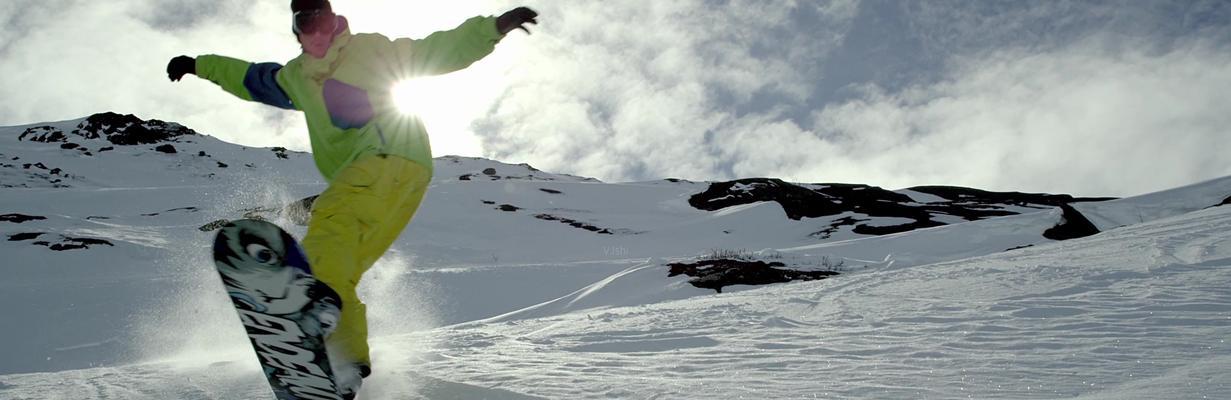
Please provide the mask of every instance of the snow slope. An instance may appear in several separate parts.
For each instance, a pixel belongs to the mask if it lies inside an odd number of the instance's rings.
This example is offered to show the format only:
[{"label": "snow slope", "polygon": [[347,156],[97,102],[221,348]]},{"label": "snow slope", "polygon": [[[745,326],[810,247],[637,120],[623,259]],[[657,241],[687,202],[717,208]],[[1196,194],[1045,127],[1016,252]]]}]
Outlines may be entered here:
[{"label": "snow slope", "polygon": [[[1231,195],[1231,178],[1115,201],[1072,204],[1105,233],[1058,243],[1039,235],[1063,220],[1061,210],[1036,204],[970,205],[971,209],[1011,210],[1016,215],[972,221],[942,212],[930,214],[945,225],[880,236],[858,234],[841,220],[891,227],[911,220],[850,212],[819,218],[790,219],[785,205],[762,200],[705,212],[689,202],[713,185],[675,180],[611,184],[482,159],[443,157],[423,208],[401,240],[364,280],[360,292],[369,304],[376,372],[362,392],[368,399],[683,398],[1165,398],[1231,398],[1231,290],[1231,207],[1212,207]],[[267,216],[301,236],[304,230],[275,209],[323,190],[308,154],[235,146],[201,135],[176,136],[154,143],[123,145],[71,133],[87,119],[0,129],[0,215],[18,214],[45,219],[0,220],[0,300],[8,329],[0,330],[0,399],[204,399],[271,398],[208,259],[209,222],[253,213]],[[842,267],[843,275],[821,281],[730,288],[720,295],[688,285],[688,276],[668,277],[665,264],[716,250],[751,250],[750,257],[779,261],[798,269]],[[922,189],[898,191],[907,207],[947,207],[952,201]],[[65,141],[35,142],[17,137],[44,124],[65,133]],[[758,190],[756,182],[731,185],[744,192]],[[53,247],[83,245],[89,248],[57,251]],[[170,143],[173,155],[155,149]]]},{"label": "snow slope", "polygon": [[421,373],[551,398],[1058,398],[1229,398],[1231,392],[1231,291],[1226,288],[1231,279],[1231,208],[1222,207],[1124,228],[1089,238],[931,265],[869,271],[818,282],[798,283],[714,296],[497,323],[467,324],[388,339],[387,345],[425,346],[419,358],[405,361],[404,374]]}]

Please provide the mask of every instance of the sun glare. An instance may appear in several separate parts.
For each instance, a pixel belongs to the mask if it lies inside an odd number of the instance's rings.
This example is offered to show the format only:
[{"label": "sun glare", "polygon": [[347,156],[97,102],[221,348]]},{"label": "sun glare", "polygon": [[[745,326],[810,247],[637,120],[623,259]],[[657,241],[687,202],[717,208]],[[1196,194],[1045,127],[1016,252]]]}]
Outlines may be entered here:
[{"label": "sun glare", "polygon": [[445,76],[423,77],[406,80],[396,84],[392,90],[393,100],[399,112],[417,117],[425,124],[429,131],[434,154],[440,155],[450,154],[454,155],[477,156],[481,153],[478,141],[470,131],[470,127],[474,120],[480,116],[481,111],[476,96],[480,88],[474,87],[474,83],[455,74]]},{"label": "sun glare", "polygon": [[460,88],[452,87],[450,80],[443,76],[434,76],[410,79],[399,82],[393,87],[393,100],[399,111],[404,114],[414,115],[426,120],[437,120],[446,119],[444,115],[449,113],[451,109],[448,105],[457,101],[456,94],[461,92]]},{"label": "sun glare", "polygon": [[[484,115],[503,92],[507,79],[503,71],[508,68],[512,51],[507,46],[462,70],[439,76],[419,77],[397,83],[391,90],[393,102],[399,112],[419,118],[427,126],[434,155],[450,154],[479,157],[482,153],[481,141],[473,131],[472,124]],[[452,29],[462,22],[476,15],[491,15],[501,10],[503,5],[493,0],[458,2],[441,2],[428,4],[387,0],[358,0],[350,3],[343,12],[351,18],[354,25],[363,27],[358,31],[379,32],[391,38],[423,38],[434,32]]]}]

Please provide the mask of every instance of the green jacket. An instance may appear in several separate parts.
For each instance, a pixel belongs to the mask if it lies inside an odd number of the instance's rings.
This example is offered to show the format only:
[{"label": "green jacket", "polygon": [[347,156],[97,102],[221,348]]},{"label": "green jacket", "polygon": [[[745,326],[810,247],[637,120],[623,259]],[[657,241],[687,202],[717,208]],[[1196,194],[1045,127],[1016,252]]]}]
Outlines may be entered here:
[{"label": "green jacket", "polygon": [[473,17],[453,30],[437,32],[418,40],[404,38],[393,40],[379,34],[350,34],[345,18],[341,18],[334,40],[326,56],[319,60],[304,53],[283,65],[272,63],[254,63],[217,55],[204,55],[196,58],[196,74],[219,85],[225,90],[243,99],[305,112],[315,163],[326,180],[331,181],[340,170],[361,156],[372,154],[389,154],[404,157],[432,169],[432,155],[425,127],[419,118],[398,112],[392,98],[391,90],[397,82],[413,77],[444,74],[465,68],[491,53],[501,38],[494,17]]}]

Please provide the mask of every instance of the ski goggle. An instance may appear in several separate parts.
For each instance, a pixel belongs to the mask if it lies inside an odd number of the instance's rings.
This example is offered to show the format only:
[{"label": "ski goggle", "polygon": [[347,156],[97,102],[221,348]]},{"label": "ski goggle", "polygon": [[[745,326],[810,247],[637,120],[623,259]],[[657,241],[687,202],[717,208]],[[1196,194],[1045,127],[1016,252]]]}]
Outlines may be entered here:
[{"label": "ski goggle", "polygon": [[333,32],[337,26],[337,19],[335,14],[328,10],[316,9],[318,10],[307,10],[294,13],[293,18],[293,32],[297,34],[306,34],[329,33]]}]

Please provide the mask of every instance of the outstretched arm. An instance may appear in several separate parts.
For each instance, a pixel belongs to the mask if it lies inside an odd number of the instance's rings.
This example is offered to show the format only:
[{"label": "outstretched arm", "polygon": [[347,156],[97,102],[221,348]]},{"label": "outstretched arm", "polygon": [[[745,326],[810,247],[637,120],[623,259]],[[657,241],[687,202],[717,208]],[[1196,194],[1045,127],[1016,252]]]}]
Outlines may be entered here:
[{"label": "outstretched arm", "polygon": [[491,53],[496,45],[509,31],[520,29],[530,32],[524,24],[537,24],[537,13],[525,7],[520,7],[497,17],[475,17],[466,21],[455,29],[437,32],[418,40],[404,38],[393,40],[393,50],[404,63],[412,76],[439,75],[463,69]]},{"label": "outstretched arm", "polygon": [[196,58],[181,56],[173,58],[168,65],[167,70],[170,81],[179,81],[186,74],[191,73],[215,83],[228,92],[244,100],[254,101],[285,109],[297,109],[275,78],[283,66],[276,63],[253,63],[229,57],[214,55],[204,55]]}]

